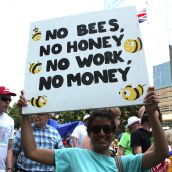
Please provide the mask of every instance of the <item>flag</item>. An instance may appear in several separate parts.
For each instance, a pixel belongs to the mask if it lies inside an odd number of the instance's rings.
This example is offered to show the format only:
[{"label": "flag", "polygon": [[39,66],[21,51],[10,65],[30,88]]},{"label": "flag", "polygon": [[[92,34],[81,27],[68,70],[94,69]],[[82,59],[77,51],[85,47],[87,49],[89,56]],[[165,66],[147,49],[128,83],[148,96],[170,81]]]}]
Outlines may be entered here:
[{"label": "flag", "polygon": [[141,23],[147,21],[147,15],[146,8],[142,9],[141,11],[139,11],[137,15],[139,23]]}]

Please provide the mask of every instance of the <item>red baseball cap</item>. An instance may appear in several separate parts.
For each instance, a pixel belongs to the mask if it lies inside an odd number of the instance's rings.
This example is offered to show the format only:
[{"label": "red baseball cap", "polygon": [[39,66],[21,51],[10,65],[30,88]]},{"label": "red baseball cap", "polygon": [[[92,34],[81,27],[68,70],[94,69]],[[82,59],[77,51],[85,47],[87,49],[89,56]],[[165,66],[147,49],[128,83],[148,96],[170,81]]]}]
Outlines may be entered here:
[{"label": "red baseball cap", "polygon": [[16,94],[12,92],[7,88],[4,86],[0,86],[0,95],[5,95],[16,96]]}]

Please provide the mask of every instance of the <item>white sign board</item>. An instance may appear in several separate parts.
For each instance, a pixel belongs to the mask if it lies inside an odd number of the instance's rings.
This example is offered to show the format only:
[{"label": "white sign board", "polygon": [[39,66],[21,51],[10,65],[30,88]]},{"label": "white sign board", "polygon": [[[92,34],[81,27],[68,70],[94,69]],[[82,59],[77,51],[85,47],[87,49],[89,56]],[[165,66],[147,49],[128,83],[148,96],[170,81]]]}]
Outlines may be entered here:
[{"label": "white sign board", "polygon": [[73,16],[52,19],[31,23],[29,39],[28,56],[26,64],[25,79],[25,84],[24,88],[28,102],[28,106],[22,110],[24,114],[75,110],[86,109],[142,104],[143,98],[148,86],[148,78],[141,36],[138,27],[135,7],[126,7],[113,10],[96,12]]}]

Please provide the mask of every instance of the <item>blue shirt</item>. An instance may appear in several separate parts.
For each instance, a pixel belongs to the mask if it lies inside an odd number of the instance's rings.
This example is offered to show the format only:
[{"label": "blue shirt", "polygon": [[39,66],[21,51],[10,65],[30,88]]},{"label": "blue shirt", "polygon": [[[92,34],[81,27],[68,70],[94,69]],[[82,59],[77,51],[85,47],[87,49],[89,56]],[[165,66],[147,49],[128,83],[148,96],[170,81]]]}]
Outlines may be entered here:
[{"label": "blue shirt", "polygon": [[[67,149],[55,150],[55,153],[56,172],[118,172],[118,169],[114,158],[98,154],[92,151],[86,149],[74,148],[65,148]],[[142,154],[138,154],[136,155],[132,155],[122,156],[121,158],[123,169],[124,172],[142,172],[141,168],[142,160]]]},{"label": "blue shirt", "polygon": [[[29,159],[24,156],[24,153],[21,144],[21,130],[19,130],[16,134],[16,135],[13,141],[13,150],[14,154],[18,155],[17,166],[20,169],[32,172],[44,172],[53,171],[54,167],[54,166],[47,165],[36,162]],[[32,123],[33,135],[34,135],[36,144],[38,148],[48,148],[46,149],[62,148],[63,146],[62,140],[60,135],[56,129],[48,125],[43,129],[36,128]]]}]

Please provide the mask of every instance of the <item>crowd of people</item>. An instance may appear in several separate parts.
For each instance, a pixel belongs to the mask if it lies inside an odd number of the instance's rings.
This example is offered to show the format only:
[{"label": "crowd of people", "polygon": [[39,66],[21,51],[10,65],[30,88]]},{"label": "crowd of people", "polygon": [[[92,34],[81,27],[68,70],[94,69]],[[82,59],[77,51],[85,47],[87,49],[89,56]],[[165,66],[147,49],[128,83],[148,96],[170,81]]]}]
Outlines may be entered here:
[{"label": "crowd of people", "polygon": [[[118,129],[120,124],[121,112],[119,108],[104,108],[91,111],[91,113],[84,116],[82,125],[77,126],[71,134],[70,146],[65,148],[58,130],[47,124],[50,117],[49,113],[34,114],[32,117],[29,115],[22,115],[21,128],[14,134],[14,120],[7,115],[7,110],[11,101],[11,96],[16,96],[16,94],[12,92],[7,88],[3,86],[0,86],[0,172],[55,172],[84,172],[88,171],[101,172],[112,172],[116,171],[131,172],[147,171],[158,172],[165,172],[172,167],[170,156],[172,156],[172,131],[168,129],[165,133],[162,127],[162,115],[158,106],[159,101],[158,97],[155,93],[153,87],[149,87],[146,95],[144,99],[144,105],[139,111],[138,116],[133,116],[129,118],[125,127],[125,132],[121,134],[118,133]],[[27,101],[22,91],[18,101],[19,108],[27,106]]]}]

